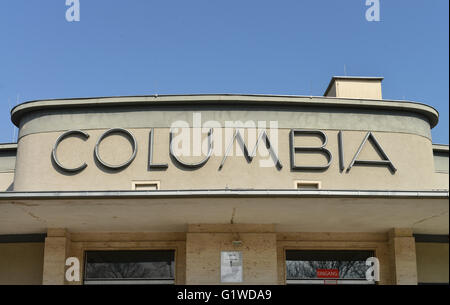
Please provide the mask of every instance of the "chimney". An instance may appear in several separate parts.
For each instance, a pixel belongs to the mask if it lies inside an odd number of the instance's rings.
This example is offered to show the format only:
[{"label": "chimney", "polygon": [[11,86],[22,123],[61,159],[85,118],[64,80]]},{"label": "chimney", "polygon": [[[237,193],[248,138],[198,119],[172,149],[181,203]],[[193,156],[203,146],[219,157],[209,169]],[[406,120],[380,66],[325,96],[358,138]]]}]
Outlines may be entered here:
[{"label": "chimney", "polygon": [[369,99],[382,100],[382,90],[381,83],[384,77],[364,77],[342,76],[333,76],[324,94],[325,97],[349,98],[362,99]]}]

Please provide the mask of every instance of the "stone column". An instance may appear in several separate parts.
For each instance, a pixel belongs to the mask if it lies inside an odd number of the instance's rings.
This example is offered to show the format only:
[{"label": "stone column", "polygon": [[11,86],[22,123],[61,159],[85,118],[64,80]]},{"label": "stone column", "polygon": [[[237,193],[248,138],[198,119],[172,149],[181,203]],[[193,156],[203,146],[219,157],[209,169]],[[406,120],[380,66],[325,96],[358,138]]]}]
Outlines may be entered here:
[{"label": "stone column", "polygon": [[44,257],[43,276],[43,285],[65,285],[65,262],[68,248],[70,243],[69,234],[66,229],[59,229],[49,228],[47,234],[45,241]]},{"label": "stone column", "polygon": [[416,259],[415,238],[413,237],[411,229],[406,229],[394,228],[389,233],[389,243],[391,251],[391,258],[394,276],[394,283],[398,285],[417,285],[417,264]]}]

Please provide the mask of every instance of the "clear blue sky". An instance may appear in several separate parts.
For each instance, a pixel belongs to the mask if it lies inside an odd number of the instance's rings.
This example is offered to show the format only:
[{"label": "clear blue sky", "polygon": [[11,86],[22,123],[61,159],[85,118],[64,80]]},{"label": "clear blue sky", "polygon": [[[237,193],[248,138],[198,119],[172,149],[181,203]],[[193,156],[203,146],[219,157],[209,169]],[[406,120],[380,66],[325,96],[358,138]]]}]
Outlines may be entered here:
[{"label": "clear blue sky", "polygon": [[365,18],[365,0],[105,0],[81,0],[81,21],[69,23],[65,18],[65,0],[1,0],[0,5],[0,142],[11,142],[14,135],[9,115],[9,107],[17,103],[36,99],[125,95],[203,93],[255,93],[271,94],[322,95],[332,75],[344,75],[344,64],[348,75],[384,76],[383,95],[385,99],[404,99],[430,104],[441,113],[440,123],[433,131],[433,141],[437,143],[449,143],[449,0],[381,0],[381,22],[367,22]]}]

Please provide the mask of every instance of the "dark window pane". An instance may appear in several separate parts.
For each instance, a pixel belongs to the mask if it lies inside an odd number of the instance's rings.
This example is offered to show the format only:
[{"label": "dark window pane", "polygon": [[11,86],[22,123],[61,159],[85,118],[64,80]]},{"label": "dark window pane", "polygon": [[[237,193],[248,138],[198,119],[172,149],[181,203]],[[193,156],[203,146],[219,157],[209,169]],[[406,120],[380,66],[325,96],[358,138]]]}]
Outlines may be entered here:
[{"label": "dark window pane", "polygon": [[314,279],[318,279],[317,271],[322,269],[331,270],[338,270],[339,279],[365,279],[367,270],[370,266],[366,266],[366,259],[374,256],[374,251],[320,251],[297,251],[293,250],[286,252],[286,276],[288,280]]},{"label": "dark window pane", "polygon": [[86,251],[85,280],[116,279],[174,279],[174,251]]}]

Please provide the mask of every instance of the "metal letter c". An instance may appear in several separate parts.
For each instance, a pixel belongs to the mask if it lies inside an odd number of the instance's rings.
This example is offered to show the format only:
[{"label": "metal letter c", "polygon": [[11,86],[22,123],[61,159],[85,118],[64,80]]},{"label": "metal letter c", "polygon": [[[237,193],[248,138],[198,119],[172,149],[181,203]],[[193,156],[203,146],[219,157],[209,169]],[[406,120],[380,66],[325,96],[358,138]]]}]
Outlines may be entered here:
[{"label": "metal letter c", "polygon": [[70,136],[75,136],[77,135],[81,137],[86,141],[89,137],[90,136],[86,133],[80,130],[71,130],[62,134],[56,141],[52,151],[52,159],[58,168],[62,170],[67,172],[74,173],[79,172],[83,170],[87,167],[87,163],[83,163],[81,166],[74,168],[68,168],[62,165],[59,161],[57,157],[57,149],[60,143],[66,138]]}]

